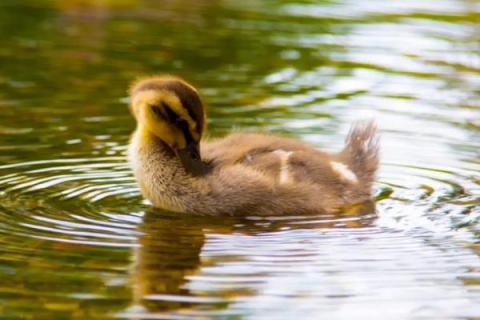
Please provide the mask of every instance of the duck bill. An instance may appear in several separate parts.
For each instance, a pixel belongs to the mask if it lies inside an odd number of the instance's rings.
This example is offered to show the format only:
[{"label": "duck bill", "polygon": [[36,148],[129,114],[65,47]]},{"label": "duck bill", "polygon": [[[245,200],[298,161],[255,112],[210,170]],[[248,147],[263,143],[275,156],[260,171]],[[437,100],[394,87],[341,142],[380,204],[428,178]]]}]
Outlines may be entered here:
[{"label": "duck bill", "polygon": [[203,174],[207,171],[204,163],[201,160],[199,146],[199,144],[195,143],[191,143],[184,148],[176,150],[176,153],[182,164],[187,172],[195,176]]}]

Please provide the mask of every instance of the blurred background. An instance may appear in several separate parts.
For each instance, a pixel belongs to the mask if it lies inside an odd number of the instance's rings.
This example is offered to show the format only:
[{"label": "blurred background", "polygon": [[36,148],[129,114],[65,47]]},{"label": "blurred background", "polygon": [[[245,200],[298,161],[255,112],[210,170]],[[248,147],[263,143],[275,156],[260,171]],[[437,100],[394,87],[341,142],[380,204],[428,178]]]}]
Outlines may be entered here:
[{"label": "blurred background", "polygon": [[[338,0],[194,0],[2,0],[0,4],[0,279],[0,319],[140,319],[292,319],[342,318],[397,319],[480,319],[480,81],[480,2],[473,0],[426,0],[420,1]],[[128,111],[127,89],[132,79],[158,73],[181,75],[197,86],[208,108],[210,137],[221,136],[232,130],[265,131],[298,138],[328,150],[340,150],[351,122],[374,117],[382,132],[382,168],[375,188],[377,214],[310,217],[248,217],[244,219],[183,217],[153,210],[141,199],[124,156],[134,122]]]}]

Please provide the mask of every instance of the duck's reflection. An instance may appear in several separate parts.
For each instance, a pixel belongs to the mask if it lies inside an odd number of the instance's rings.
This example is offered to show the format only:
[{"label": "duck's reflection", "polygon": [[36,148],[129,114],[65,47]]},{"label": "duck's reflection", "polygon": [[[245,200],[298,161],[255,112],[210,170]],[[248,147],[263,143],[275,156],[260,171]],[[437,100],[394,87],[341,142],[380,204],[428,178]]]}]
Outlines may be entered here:
[{"label": "duck's reflection", "polygon": [[305,217],[290,217],[262,218],[248,217],[240,218],[182,215],[154,210],[150,210],[145,213],[144,220],[139,227],[142,234],[139,240],[139,247],[135,250],[132,268],[132,277],[133,299],[136,306],[141,306],[145,312],[163,313],[175,310],[185,311],[202,305],[202,310],[216,308],[223,308],[228,305],[227,301],[232,299],[232,291],[223,300],[220,293],[214,297],[210,296],[207,291],[198,291],[192,292],[192,286],[189,279],[198,274],[202,266],[215,264],[215,259],[202,260],[201,253],[206,240],[211,234],[232,235],[236,234],[253,236],[286,229],[339,228],[360,228],[370,225],[374,218],[372,203],[365,206],[348,208],[349,212],[337,216]]},{"label": "duck's reflection", "polygon": [[137,305],[141,305],[151,311],[163,311],[180,307],[180,303],[166,299],[159,299],[162,295],[169,296],[183,296],[188,295],[188,290],[183,288],[187,276],[196,272],[200,265],[200,252],[205,240],[205,235],[202,222],[195,219],[183,219],[177,215],[166,212],[159,212],[152,210],[146,212],[143,223],[139,227],[143,235],[139,239],[140,246],[135,252],[132,273],[134,300]]}]

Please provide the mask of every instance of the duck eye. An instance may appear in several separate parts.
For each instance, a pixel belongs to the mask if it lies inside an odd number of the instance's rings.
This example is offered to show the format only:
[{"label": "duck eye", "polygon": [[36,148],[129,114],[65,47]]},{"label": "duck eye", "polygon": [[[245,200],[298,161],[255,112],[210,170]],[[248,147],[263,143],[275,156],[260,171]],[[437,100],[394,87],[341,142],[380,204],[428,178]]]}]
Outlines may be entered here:
[{"label": "duck eye", "polygon": [[163,109],[166,116],[166,119],[171,122],[174,123],[179,122],[177,121],[181,120],[179,116],[173,111],[172,110],[166,103],[162,102],[161,104]]},{"label": "duck eye", "polygon": [[191,132],[190,133],[188,122],[183,119],[169,107],[166,103],[162,102],[161,106],[157,106],[151,105],[151,109],[154,114],[160,118],[170,123],[175,125],[183,134],[188,144],[189,143],[194,142]]},{"label": "duck eye", "polygon": [[165,118],[165,117],[161,109],[157,106],[150,106],[151,109],[154,114],[160,118]]},{"label": "duck eye", "polygon": [[171,110],[171,109],[166,103],[162,102],[160,106],[153,105],[151,106],[150,107],[153,113],[160,118],[172,123],[177,123],[182,120],[175,112]]}]

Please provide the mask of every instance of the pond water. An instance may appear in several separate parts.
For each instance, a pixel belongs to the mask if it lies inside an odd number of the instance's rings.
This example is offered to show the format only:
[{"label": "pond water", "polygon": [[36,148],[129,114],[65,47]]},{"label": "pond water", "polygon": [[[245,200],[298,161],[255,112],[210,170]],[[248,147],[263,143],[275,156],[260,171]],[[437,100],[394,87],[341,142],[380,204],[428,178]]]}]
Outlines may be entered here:
[{"label": "pond water", "polygon": [[[386,1],[370,0],[293,1],[173,0],[101,0],[2,0],[0,4],[0,299],[0,319],[320,319],[480,319],[480,2],[461,0]],[[288,135],[332,151],[340,149],[351,122],[374,117],[382,131],[382,166],[375,188],[377,213],[312,216],[217,218],[173,214],[154,210],[141,198],[125,158],[126,147],[135,123],[127,110],[127,85],[138,76],[165,72],[180,75],[195,83],[209,107],[209,135],[220,136],[233,129],[260,130]]]}]

